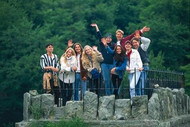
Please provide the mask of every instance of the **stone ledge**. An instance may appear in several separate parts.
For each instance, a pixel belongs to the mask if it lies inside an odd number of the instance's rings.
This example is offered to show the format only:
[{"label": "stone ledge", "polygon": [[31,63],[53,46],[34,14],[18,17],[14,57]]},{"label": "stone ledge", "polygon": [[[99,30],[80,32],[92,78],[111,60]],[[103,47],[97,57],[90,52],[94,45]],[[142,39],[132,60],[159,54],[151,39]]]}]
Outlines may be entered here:
[{"label": "stone ledge", "polygon": [[[183,127],[188,127],[190,124],[190,115],[183,115],[181,116],[175,117],[167,120],[167,121],[149,120],[150,119],[144,120],[135,120],[131,119],[127,120],[85,120],[84,122],[88,124],[89,124],[90,127]],[[23,121],[15,124],[15,127],[29,127],[29,123],[31,123],[33,121],[37,121],[37,120],[32,120],[32,121],[28,122]],[[58,122],[60,120],[51,120],[45,119],[47,120],[38,120],[38,122],[40,122],[38,123],[50,121],[54,122]]]}]

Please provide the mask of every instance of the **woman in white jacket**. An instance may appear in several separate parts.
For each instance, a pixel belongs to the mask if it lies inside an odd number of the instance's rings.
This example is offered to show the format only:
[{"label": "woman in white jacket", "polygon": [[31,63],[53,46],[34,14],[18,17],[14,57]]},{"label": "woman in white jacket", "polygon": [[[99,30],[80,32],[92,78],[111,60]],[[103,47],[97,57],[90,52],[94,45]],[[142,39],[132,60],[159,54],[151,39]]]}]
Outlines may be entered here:
[{"label": "woman in white jacket", "polygon": [[75,72],[77,69],[77,64],[76,55],[73,49],[72,48],[68,48],[65,53],[61,56],[60,60],[61,68],[59,75],[60,83],[62,90],[63,106],[65,106],[67,101],[71,100],[72,95],[73,91],[73,84],[75,80]]},{"label": "woman in white jacket", "polygon": [[132,49],[132,45],[130,41],[126,41],[125,43],[126,53],[128,59],[126,69],[129,74],[128,73],[128,77],[130,82],[130,92],[131,100],[135,95],[135,86],[136,86],[140,76],[142,69],[142,63],[139,53],[136,49]]}]

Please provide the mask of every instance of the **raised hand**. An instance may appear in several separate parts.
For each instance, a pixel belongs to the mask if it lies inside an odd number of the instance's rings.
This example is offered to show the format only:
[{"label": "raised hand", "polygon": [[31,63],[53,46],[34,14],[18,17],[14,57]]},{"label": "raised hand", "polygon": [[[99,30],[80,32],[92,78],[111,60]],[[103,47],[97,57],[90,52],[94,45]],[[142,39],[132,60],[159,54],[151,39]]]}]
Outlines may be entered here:
[{"label": "raised hand", "polygon": [[150,31],[150,28],[146,26],[145,25],[142,29],[142,32],[146,32]]},{"label": "raised hand", "polygon": [[135,37],[139,39],[140,39],[141,35],[140,37],[140,33],[137,29],[137,31],[135,31]]},{"label": "raised hand", "polygon": [[92,23],[91,26],[96,28],[97,33],[99,30],[98,25],[94,23]]},{"label": "raised hand", "polygon": [[97,51],[97,46],[92,46],[92,49],[95,51]]},{"label": "raised hand", "polygon": [[107,42],[105,38],[102,38],[101,41],[104,45],[105,46],[107,46]]},{"label": "raised hand", "polygon": [[71,39],[69,40],[68,41],[68,47],[72,47],[73,45],[73,40]]},{"label": "raised hand", "polygon": [[93,23],[90,25],[93,27],[97,27],[97,24]]}]

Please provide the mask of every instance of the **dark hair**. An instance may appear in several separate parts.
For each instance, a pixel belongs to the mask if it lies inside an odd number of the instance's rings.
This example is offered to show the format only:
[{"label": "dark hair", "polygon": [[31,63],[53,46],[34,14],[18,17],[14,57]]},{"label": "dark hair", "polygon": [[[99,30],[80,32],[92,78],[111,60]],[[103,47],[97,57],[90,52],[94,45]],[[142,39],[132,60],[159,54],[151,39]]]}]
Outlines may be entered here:
[{"label": "dark hair", "polygon": [[[122,47],[121,45],[117,45],[114,50],[114,58],[113,56],[114,60],[116,60],[118,62],[123,62],[125,57],[125,52]],[[117,50],[117,47],[120,47],[121,49],[121,54],[118,54],[116,50]]]},{"label": "dark hair", "polygon": [[46,48],[51,45],[52,46],[54,45],[52,43],[48,43],[46,46]]},{"label": "dark hair", "polygon": [[81,49],[81,54],[83,52],[83,48],[81,44],[79,43],[75,43],[73,47],[74,50],[76,54],[77,54],[75,50],[76,45],[80,45],[79,46]]},{"label": "dark hair", "polygon": [[133,41],[134,40],[139,42],[141,40],[139,38],[133,37],[131,40],[131,44]]}]

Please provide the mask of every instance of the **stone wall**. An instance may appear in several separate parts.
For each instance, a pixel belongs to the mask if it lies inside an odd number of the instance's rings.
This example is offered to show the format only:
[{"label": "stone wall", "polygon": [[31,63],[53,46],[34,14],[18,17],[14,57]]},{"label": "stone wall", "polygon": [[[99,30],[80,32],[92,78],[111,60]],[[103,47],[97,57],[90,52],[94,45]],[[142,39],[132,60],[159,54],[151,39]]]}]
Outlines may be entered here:
[{"label": "stone wall", "polygon": [[24,123],[30,122],[36,119],[42,120],[47,119],[55,121],[59,120],[63,118],[66,119],[70,119],[74,117],[78,117],[83,118],[85,122],[90,124],[92,126],[118,126],[120,127],[125,126],[129,126],[133,125],[135,127],[146,126],[171,127],[180,125],[190,123],[190,98],[185,94],[184,89],[176,89],[172,90],[168,88],[158,88],[154,90],[152,96],[148,101],[147,95],[141,96],[135,96],[132,100],[128,99],[115,99],[115,95],[109,96],[104,96],[99,98],[99,104],[98,101],[98,96],[94,93],[86,91],[83,101],[71,101],[67,102],[66,106],[62,107],[58,107],[54,106],[53,96],[49,94],[44,94],[40,95],[28,93],[24,93],[24,98],[23,121],[15,124],[18,127],[26,126]]}]

